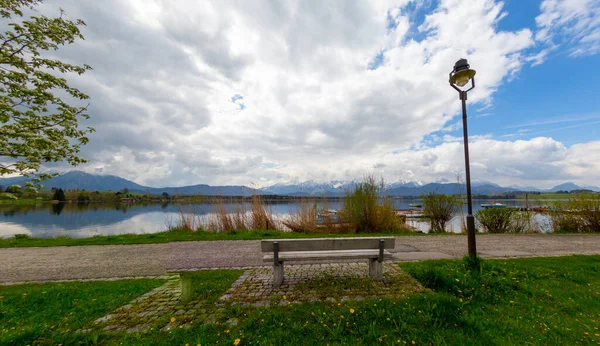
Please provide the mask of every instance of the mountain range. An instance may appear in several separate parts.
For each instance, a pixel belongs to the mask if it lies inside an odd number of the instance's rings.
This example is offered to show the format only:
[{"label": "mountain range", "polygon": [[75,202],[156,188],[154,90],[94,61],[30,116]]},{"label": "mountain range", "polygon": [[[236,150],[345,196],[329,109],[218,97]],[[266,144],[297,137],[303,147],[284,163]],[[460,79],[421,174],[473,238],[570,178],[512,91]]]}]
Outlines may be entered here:
[{"label": "mountain range", "polygon": [[[244,186],[213,186],[202,184],[178,187],[163,187],[159,188],[144,186],[114,175],[96,175],[78,171],[71,171],[43,182],[44,186],[49,189],[53,187],[68,189],[83,189],[89,191],[119,191],[126,189],[132,192],[147,193],[159,195],[165,192],[171,195],[200,195],[247,196],[255,194],[266,194],[290,196],[306,196],[339,197],[355,187],[358,182],[350,181],[316,182],[311,180],[302,182],[279,183],[258,189],[251,188]],[[391,196],[419,196],[423,194],[434,192],[442,194],[456,194],[465,192],[465,184],[438,182],[424,184],[417,182],[407,182],[402,181],[386,184],[386,195]],[[586,189],[600,192],[600,187],[590,186],[579,186],[571,182],[564,183],[547,190],[531,187],[510,186],[506,187],[486,181],[472,181],[472,194],[498,194],[512,192],[545,192],[568,191]],[[25,177],[0,178],[0,185],[4,188],[14,184],[23,185],[30,179]]]}]

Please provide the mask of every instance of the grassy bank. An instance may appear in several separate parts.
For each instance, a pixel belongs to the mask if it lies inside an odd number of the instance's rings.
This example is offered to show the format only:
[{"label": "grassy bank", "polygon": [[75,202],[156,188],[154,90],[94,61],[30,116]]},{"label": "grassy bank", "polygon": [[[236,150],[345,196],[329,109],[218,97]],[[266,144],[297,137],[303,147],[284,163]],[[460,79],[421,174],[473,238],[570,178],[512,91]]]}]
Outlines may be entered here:
[{"label": "grassy bank", "polygon": [[[175,328],[165,333],[155,328],[147,334],[107,333],[97,330],[84,334],[48,332],[40,338],[33,332],[17,339],[6,339],[8,344],[36,341],[41,344],[75,344],[198,345],[218,344],[231,345],[305,345],[309,344],[354,345],[427,345],[431,344],[478,345],[596,344],[600,339],[600,256],[571,256],[567,257],[483,261],[480,270],[475,270],[464,261],[434,261],[400,264],[403,269],[431,290],[424,293],[410,293],[384,299],[374,298],[361,301],[331,302],[317,302],[268,307],[232,306],[217,307],[210,303],[227,289],[240,271],[198,272],[197,282],[206,284],[198,289],[198,297],[206,304],[201,309],[210,309],[217,317],[215,323],[205,324],[186,322],[185,328]],[[92,321],[93,317],[81,308],[74,309],[72,315],[67,314],[69,307],[57,307],[61,313],[44,311],[48,306],[36,307],[35,300],[42,297],[39,289],[34,295],[30,290],[25,300],[19,287],[12,287],[11,300],[5,300],[3,310],[20,310],[19,316],[26,316],[28,311],[39,310],[35,325],[52,325],[57,316],[67,315],[71,320]],[[61,299],[68,302],[81,296],[80,305],[89,304],[90,290],[96,283],[80,292],[68,291]],[[318,287],[334,295],[345,287],[329,287],[349,284],[342,279]],[[32,322],[25,322],[19,326],[31,326]],[[14,301],[23,301],[17,309]],[[237,320],[235,324],[227,324],[233,319]]]},{"label": "grassy bank", "polygon": [[96,236],[88,238],[74,238],[66,237],[44,238],[38,238],[21,235],[6,239],[0,239],[0,248],[21,247],[77,246],[94,245],[115,245],[138,244],[153,244],[174,242],[181,241],[204,241],[227,240],[255,240],[275,238],[285,239],[308,238],[345,237],[376,236],[393,236],[416,235],[426,235],[419,233],[412,232],[380,233],[374,233],[324,234],[289,232],[285,232],[273,230],[246,230],[240,231],[218,232],[197,231],[192,232],[177,230],[148,234],[129,234],[105,236]]}]

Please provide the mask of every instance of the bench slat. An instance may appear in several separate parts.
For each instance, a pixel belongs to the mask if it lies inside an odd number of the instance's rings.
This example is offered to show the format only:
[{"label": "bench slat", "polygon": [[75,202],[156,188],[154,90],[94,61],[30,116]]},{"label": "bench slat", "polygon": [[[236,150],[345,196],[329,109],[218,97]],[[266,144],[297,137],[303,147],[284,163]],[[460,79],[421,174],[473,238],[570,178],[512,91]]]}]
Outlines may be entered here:
[{"label": "bench slat", "polygon": [[383,239],[385,242],[384,248],[389,249],[393,249],[395,244],[395,237],[357,237],[355,238],[319,238],[297,239],[267,240],[261,241],[261,252],[273,252],[273,242],[278,241],[280,254],[283,252],[296,251],[315,251],[338,250],[379,249],[379,240]]},{"label": "bench slat", "polygon": [[[358,259],[379,258],[379,250],[339,250],[337,251],[299,251],[279,252],[279,262],[294,261],[317,260],[331,260],[340,259],[344,260],[349,259]],[[263,262],[273,262],[274,258],[272,253],[263,256]],[[392,257],[392,254],[386,250],[383,257],[388,258]]]}]

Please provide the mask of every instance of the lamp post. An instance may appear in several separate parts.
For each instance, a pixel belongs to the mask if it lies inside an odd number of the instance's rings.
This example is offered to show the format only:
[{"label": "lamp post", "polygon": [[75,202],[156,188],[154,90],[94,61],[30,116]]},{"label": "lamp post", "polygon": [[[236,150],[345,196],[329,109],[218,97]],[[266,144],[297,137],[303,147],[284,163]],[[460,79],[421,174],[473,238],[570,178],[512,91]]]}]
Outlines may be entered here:
[{"label": "lamp post", "polygon": [[[467,93],[475,87],[475,81],[474,77],[477,71],[471,69],[466,59],[460,59],[455,63],[453,71],[449,75],[449,82],[452,87],[459,92],[459,97],[462,103],[462,112],[465,162],[466,176],[466,184],[468,207],[468,213],[466,217],[468,244],[468,250],[469,256],[473,258],[477,256],[475,234],[474,219],[472,209],[472,204],[469,157],[467,119],[466,107]],[[464,86],[471,80],[471,87],[466,90],[459,88]]]}]

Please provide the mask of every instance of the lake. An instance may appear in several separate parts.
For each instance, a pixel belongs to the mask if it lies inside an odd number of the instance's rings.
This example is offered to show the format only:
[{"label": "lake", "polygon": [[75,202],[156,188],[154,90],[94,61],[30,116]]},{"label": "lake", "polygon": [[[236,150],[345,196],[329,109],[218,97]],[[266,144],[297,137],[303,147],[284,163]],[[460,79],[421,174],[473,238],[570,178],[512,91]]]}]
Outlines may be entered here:
[{"label": "lake", "polygon": [[[100,203],[78,204],[52,204],[45,202],[36,205],[20,206],[0,205],[0,237],[4,238],[11,237],[17,234],[26,234],[33,237],[47,238],[61,236],[68,236],[74,238],[81,238],[99,235],[134,234],[153,233],[165,231],[170,224],[174,224],[180,212],[180,207],[176,204],[112,204]],[[293,202],[269,204],[269,208],[277,218],[283,219],[300,209],[300,203]],[[185,212],[193,211],[197,215],[206,217],[215,211],[215,205],[207,203],[184,205]],[[524,200],[476,200],[473,202],[474,212],[481,208],[481,203],[501,203],[511,206],[524,206]],[[408,224],[426,233],[429,229],[428,223],[417,219],[409,219]],[[419,200],[392,200],[395,209],[408,209],[410,204],[419,203]],[[447,230],[451,232],[461,232],[460,219],[457,217],[448,224]],[[326,208],[334,210],[340,209],[343,201],[328,201]],[[536,215],[536,220],[543,228],[547,226],[548,220],[547,216],[541,215]],[[233,210],[239,205],[231,203],[225,205],[228,210]],[[319,207],[323,208],[323,203],[319,203]],[[466,205],[463,210],[466,216]]]}]

